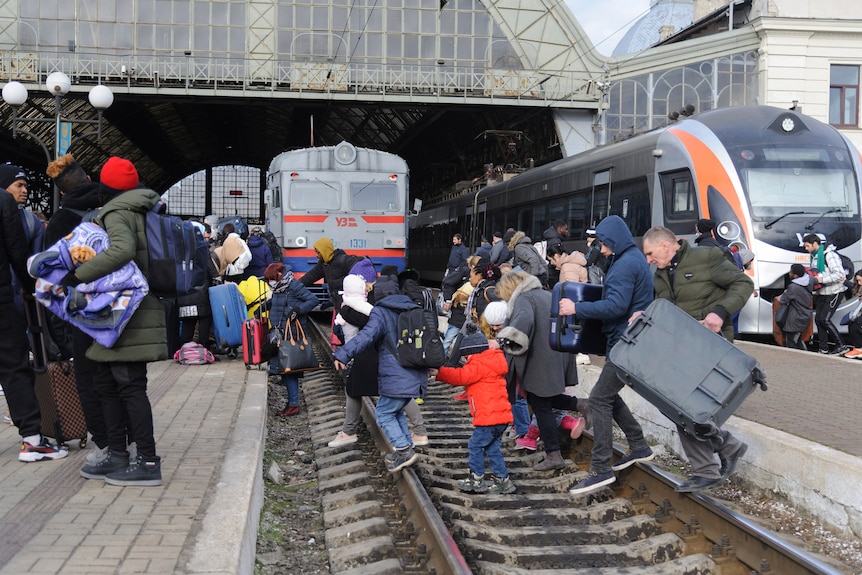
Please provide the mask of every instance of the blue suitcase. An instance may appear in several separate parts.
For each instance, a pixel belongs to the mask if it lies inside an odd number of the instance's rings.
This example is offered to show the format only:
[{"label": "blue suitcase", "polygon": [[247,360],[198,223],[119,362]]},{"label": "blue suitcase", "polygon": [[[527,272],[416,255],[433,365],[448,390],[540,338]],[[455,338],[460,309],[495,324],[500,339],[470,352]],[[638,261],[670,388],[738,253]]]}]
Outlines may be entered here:
[{"label": "blue suitcase", "polygon": [[219,348],[223,350],[241,345],[243,337],[242,326],[243,321],[248,318],[245,300],[235,284],[229,283],[221,285],[210,287],[209,293],[212,312],[214,337]]},{"label": "blue suitcase", "polygon": [[580,320],[576,316],[559,316],[559,301],[563,298],[568,298],[575,302],[577,311],[577,302],[586,301],[597,301],[602,298],[603,290],[602,285],[574,282],[559,282],[553,287],[551,309],[551,324],[549,338],[550,347],[557,351],[602,355],[606,353],[606,338],[601,329],[602,325],[601,320]]},{"label": "blue suitcase", "polygon": [[736,347],[722,336],[711,331],[668,300],[658,298],[638,317],[628,327],[623,335],[610,351],[609,358],[617,368],[619,378],[657,408],[668,418],[697,439],[706,439],[717,434],[720,427],[755,389],[767,390],[765,372],[757,360]]}]

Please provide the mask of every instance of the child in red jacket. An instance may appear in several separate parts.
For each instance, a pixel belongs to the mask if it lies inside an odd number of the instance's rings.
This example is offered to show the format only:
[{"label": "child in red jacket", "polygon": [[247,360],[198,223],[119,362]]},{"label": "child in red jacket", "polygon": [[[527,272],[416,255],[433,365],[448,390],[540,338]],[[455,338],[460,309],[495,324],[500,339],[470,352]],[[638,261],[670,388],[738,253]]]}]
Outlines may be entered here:
[{"label": "child in red jacket", "polygon": [[[468,461],[470,473],[467,479],[458,482],[459,489],[466,492],[481,493],[509,494],[515,492],[516,488],[509,478],[508,471],[501,451],[502,435],[513,420],[511,405],[508,400],[505,378],[509,368],[503,352],[498,349],[489,349],[487,339],[480,333],[474,333],[462,338],[460,350],[462,357],[467,357],[466,364],[459,368],[447,367],[430,370],[430,374],[439,381],[455,386],[464,386],[473,419],[474,431],[468,443],[469,453]],[[493,475],[489,480],[484,479],[486,455]]]}]

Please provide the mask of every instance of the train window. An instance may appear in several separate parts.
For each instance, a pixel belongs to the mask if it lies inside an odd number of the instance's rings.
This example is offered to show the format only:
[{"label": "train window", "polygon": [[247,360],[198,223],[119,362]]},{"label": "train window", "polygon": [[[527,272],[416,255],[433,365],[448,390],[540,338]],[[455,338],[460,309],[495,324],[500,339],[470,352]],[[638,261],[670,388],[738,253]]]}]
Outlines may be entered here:
[{"label": "train window", "polygon": [[661,174],[661,181],[664,203],[665,218],[669,221],[697,220],[697,204],[691,176],[688,171]]},{"label": "train window", "polygon": [[350,184],[350,209],[356,211],[398,211],[400,204],[398,194],[398,185],[387,182],[369,182],[361,183],[355,182]]},{"label": "train window", "polygon": [[292,182],[290,186],[288,204],[290,210],[338,210],[340,207],[340,190],[337,183],[332,183],[320,181]]}]

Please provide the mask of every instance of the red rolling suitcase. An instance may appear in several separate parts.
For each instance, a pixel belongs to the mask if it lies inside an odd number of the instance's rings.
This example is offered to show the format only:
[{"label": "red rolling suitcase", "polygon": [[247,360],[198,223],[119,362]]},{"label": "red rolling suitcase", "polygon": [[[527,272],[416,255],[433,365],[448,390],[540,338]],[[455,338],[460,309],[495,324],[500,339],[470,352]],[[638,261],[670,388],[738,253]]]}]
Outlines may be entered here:
[{"label": "red rolling suitcase", "polygon": [[549,338],[550,347],[555,350],[566,352],[605,355],[606,351],[606,338],[602,331],[602,322],[598,320],[587,320],[579,319],[575,316],[559,316],[559,299],[567,298],[575,302],[601,300],[603,293],[603,285],[575,282],[559,282],[553,287],[551,309],[551,324]]},{"label": "red rolling suitcase", "polygon": [[267,321],[256,317],[244,321],[242,326],[243,330],[243,338],[242,342],[243,354],[243,359],[248,370],[252,365],[259,365],[267,361],[262,352],[265,341],[268,333]]}]

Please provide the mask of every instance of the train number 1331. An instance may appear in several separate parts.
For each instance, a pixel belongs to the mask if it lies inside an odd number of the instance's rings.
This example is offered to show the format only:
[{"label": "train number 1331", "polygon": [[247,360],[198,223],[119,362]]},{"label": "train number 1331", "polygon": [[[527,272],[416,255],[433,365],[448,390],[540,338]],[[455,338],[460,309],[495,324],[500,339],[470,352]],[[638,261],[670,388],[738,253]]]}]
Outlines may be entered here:
[{"label": "train number 1331", "polygon": [[349,247],[352,249],[362,249],[367,247],[367,240],[363,239],[349,239]]}]

